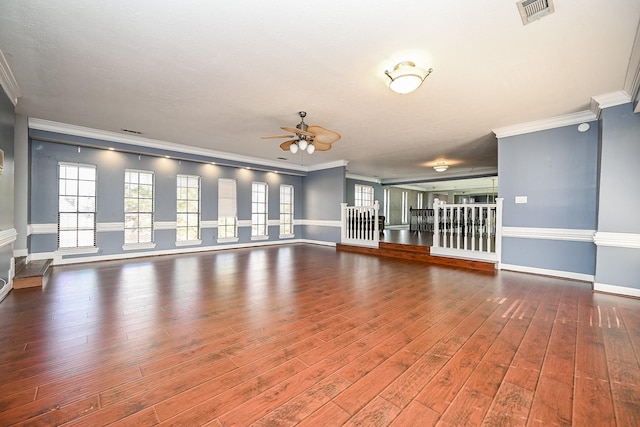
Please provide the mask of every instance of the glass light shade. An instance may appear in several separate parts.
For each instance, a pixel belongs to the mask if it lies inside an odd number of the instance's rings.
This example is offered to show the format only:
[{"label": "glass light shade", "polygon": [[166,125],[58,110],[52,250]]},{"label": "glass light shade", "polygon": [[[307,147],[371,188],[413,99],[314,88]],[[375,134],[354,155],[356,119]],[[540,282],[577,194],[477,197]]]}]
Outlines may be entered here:
[{"label": "glass light shade", "polygon": [[315,151],[315,146],[312,144],[308,144],[306,150],[308,154],[313,154]]},{"label": "glass light shade", "polygon": [[290,146],[290,152],[294,154],[297,153],[299,148],[297,144],[293,143]]},{"label": "glass light shade", "polygon": [[299,147],[301,150],[305,150],[307,148],[308,142],[306,140],[302,139],[298,142]]},{"label": "glass light shade", "polygon": [[443,172],[447,170],[448,169],[448,165],[444,164],[437,164],[437,165],[433,167],[436,172]]},{"label": "glass light shade", "polygon": [[418,88],[429,74],[432,72],[432,69],[426,70],[417,66],[412,62],[407,61],[397,64],[392,71],[385,71],[386,74],[390,79],[389,85],[390,89],[397,93],[402,94],[410,93]]}]

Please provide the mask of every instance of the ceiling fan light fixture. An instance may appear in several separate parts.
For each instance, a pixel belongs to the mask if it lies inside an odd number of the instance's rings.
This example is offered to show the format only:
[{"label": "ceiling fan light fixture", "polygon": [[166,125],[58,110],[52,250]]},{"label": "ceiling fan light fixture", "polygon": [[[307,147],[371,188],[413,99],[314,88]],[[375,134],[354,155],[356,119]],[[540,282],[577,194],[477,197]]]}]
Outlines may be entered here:
[{"label": "ceiling fan light fixture", "polygon": [[447,170],[449,166],[445,163],[441,162],[442,163],[439,163],[434,166],[433,167],[436,172],[443,172]]},{"label": "ceiling fan light fixture", "polygon": [[428,76],[432,73],[433,69],[429,68],[428,70],[418,67],[412,61],[405,61],[397,64],[392,71],[385,71],[385,74],[390,78],[389,87],[392,91],[400,94],[404,94],[412,92],[416,90]]},{"label": "ceiling fan light fixture", "polygon": [[313,154],[315,151],[315,147],[311,142],[306,148],[307,153],[309,154]]},{"label": "ceiling fan light fixture", "polygon": [[308,142],[304,139],[300,139],[298,142],[298,143],[300,150],[305,150],[307,148],[308,144]]},{"label": "ceiling fan light fixture", "polygon": [[292,143],[290,146],[290,152],[294,154],[296,154],[298,152],[299,148],[297,144],[296,143]]}]

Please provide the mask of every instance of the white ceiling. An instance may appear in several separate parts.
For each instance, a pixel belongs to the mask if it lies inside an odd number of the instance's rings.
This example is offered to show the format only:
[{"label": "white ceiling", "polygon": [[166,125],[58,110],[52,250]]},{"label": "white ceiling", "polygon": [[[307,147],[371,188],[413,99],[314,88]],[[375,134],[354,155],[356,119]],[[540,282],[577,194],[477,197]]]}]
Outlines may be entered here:
[{"label": "white ceiling", "polygon": [[[140,131],[147,138],[276,161],[284,156],[283,164],[310,166],[346,159],[350,173],[393,182],[497,172],[497,144],[492,129],[589,110],[591,97],[625,89],[632,50],[640,18],[640,0],[555,0],[555,12],[524,27],[514,0],[475,0],[443,1],[297,1],[115,0],[111,1],[61,0],[1,0],[0,5],[0,46],[22,92],[15,111],[32,117],[113,132],[129,129]],[[343,135],[331,151],[302,156],[280,151],[277,140],[262,140],[260,136],[283,134],[279,126],[296,126],[300,109],[308,112],[306,122],[336,130]],[[389,91],[384,71],[407,59],[434,70],[417,92],[402,96]],[[430,166],[442,160],[452,165],[447,172],[437,175]]]}]

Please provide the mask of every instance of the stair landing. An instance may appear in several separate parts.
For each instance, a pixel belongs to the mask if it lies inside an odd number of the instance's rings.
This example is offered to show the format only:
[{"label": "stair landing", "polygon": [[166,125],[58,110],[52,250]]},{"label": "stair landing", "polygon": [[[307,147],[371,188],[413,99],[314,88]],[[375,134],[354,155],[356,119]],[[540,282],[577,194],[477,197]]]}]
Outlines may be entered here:
[{"label": "stair landing", "polygon": [[336,244],[336,250],[380,256],[422,262],[430,264],[445,265],[453,267],[465,268],[480,271],[495,273],[495,263],[437,256],[430,256],[430,246],[423,246],[407,244],[380,242],[378,248],[374,248],[357,246],[340,244]]},{"label": "stair landing", "polygon": [[26,262],[26,257],[16,258],[16,273],[13,279],[13,289],[21,289],[35,287],[44,287],[48,279],[50,272],[52,263],[51,259]]}]

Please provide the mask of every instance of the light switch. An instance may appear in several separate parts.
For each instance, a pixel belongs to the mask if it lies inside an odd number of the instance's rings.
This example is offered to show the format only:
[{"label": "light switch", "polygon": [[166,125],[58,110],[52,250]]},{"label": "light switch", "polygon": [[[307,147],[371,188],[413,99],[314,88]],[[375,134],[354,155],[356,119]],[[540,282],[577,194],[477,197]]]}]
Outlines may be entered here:
[{"label": "light switch", "polygon": [[515,196],[515,203],[518,204],[526,204],[527,202],[527,196]]}]

